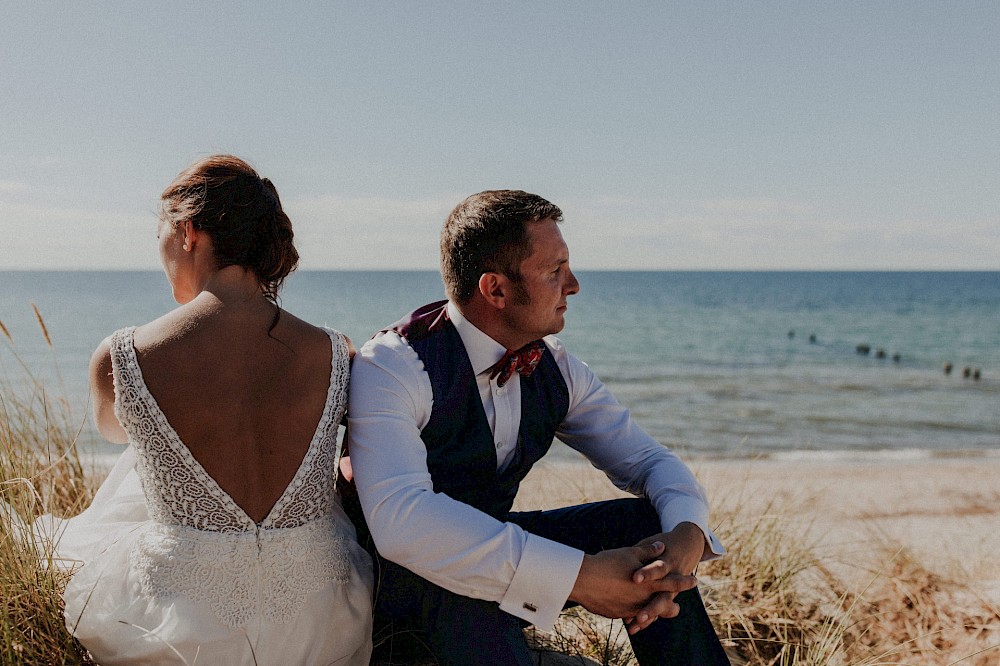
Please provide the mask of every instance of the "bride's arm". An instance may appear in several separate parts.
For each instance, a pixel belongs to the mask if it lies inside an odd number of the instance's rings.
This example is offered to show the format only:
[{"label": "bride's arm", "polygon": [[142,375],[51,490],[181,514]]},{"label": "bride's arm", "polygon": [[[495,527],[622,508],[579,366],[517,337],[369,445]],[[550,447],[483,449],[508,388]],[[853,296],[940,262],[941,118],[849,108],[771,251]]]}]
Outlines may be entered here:
[{"label": "bride's arm", "polygon": [[114,403],[115,397],[109,336],[100,344],[92,356],[90,364],[90,387],[94,402],[94,419],[98,430],[104,438],[113,443],[128,444],[128,436],[114,414]]}]

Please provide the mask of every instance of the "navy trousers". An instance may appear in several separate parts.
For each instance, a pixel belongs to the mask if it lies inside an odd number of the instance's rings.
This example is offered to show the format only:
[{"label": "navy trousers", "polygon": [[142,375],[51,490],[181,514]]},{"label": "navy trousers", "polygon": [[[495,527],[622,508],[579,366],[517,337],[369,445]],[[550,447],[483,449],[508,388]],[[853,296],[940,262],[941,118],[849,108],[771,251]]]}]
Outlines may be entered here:
[{"label": "navy trousers", "polygon": [[[530,666],[534,663],[525,641],[522,621],[500,610],[497,603],[460,596],[435,585],[373,553],[377,572],[375,599],[376,627],[391,624],[393,632],[410,631],[421,636],[440,664],[451,666]],[[513,512],[508,519],[532,533],[577,548],[591,554],[604,550],[632,545],[645,538],[661,531],[658,516],[646,500],[629,498],[588,504],[548,511]],[[630,638],[636,658],[642,666],[726,666],[730,663],[711,624],[697,589],[677,594],[676,601],[682,610],[676,618],[660,619]],[[367,536],[363,526],[359,525],[359,537],[364,544]]]}]

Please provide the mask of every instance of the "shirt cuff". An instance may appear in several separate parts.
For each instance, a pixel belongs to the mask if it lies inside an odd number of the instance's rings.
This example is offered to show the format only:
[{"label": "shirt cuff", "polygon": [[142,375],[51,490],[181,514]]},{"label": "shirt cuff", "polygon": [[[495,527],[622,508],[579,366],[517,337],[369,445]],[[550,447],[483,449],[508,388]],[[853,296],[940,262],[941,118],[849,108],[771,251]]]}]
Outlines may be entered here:
[{"label": "shirt cuff", "polygon": [[499,605],[502,611],[526,621],[543,631],[551,631],[573,589],[585,554],[577,549],[529,533],[514,575]]},{"label": "shirt cuff", "polygon": [[694,498],[680,497],[672,500],[664,509],[661,516],[661,526],[664,532],[669,532],[682,522],[689,522],[699,527],[704,534],[708,548],[700,561],[707,561],[716,559],[726,554],[726,549],[708,526],[708,515],[704,503]]}]

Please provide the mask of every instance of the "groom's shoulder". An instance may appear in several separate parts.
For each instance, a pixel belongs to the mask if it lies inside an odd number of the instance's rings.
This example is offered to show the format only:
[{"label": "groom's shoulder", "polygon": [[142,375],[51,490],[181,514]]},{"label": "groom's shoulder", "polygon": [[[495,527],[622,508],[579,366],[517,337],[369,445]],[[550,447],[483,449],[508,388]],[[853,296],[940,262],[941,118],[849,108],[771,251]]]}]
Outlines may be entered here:
[{"label": "groom's shoulder", "polygon": [[423,306],[405,315],[400,319],[376,332],[362,347],[360,354],[363,358],[373,359],[401,354],[407,356],[415,354],[409,342],[425,337],[431,332],[436,329],[441,318],[440,313],[444,311],[445,301],[441,301]]},{"label": "groom's shoulder", "polygon": [[448,322],[447,301],[438,301],[420,307],[410,312],[394,323],[384,328],[379,332],[384,333],[391,331],[395,332],[401,337],[410,341],[415,341],[423,339],[443,330]]},{"label": "groom's shoulder", "polygon": [[378,332],[362,346],[355,360],[356,364],[374,365],[397,375],[408,375],[416,368],[422,369],[422,364],[417,353],[410,345],[409,341],[395,330],[389,329]]},{"label": "groom's shoulder", "polygon": [[355,356],[351,370],[351,383],[352,391],[366,387],[407,387],[422,386],[423,365],[416,353],[402,337],[392,330],[385,332],[381,332],[364,344]]},{"label": "groom's shoulder", "polygon": [[394,330],[388,329],[377,333],[363,345],[360,354],[365,357],[377,358],[413,351],[407,340]]}]

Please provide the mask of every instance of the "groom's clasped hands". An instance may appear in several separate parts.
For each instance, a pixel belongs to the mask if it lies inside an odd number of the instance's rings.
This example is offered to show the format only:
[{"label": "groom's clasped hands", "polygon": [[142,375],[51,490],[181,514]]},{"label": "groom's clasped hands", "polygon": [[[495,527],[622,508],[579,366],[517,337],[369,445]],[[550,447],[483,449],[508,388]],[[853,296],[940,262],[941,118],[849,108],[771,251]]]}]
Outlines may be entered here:
[{"label": "groom's clasped hands", "polygon": [[696,587],[699,580],[691,573],[695,570],[704,550],[704,539],[699,529],[690,523],[683,523],[671,531],[652,536],[633,546],[607,550],[585,557],[570,599],[592,612],[610,618],[622,618],[630,634],[634,634],[647,627],[658,618],[671,618],[679,615],[680,609],[674,600],[676,594]]}]

